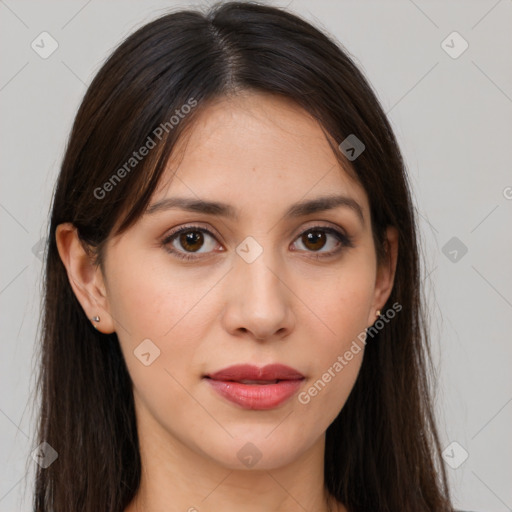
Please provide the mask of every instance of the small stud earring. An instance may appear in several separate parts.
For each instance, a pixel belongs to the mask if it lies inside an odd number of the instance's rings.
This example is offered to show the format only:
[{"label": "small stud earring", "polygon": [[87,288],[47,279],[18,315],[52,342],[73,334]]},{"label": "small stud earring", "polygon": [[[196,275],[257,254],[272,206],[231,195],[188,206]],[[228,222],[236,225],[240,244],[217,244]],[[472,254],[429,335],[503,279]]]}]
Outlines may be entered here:
[{"label": "small stud earring", "polygon": [[95,322],[100,322],[100,317],[98,316],[94,316],[92,320]]},{"label": "small stud earring", "polygon": [[381,316],[381,310],[379,309],[377,310],[376,311],[376,316],[379,317]]}]

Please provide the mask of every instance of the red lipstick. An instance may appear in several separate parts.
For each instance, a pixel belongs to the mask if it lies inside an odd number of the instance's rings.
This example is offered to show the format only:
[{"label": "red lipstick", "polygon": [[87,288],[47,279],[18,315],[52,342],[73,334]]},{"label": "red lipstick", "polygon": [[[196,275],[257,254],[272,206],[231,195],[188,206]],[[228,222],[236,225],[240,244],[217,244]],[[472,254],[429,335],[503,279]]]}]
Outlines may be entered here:
[{"label": "red lipstick", "polygon": [[244,364],[232,366],[205,376],[207,381],[215,391],[228,400],[246,409],[259,410],[265,410],[275,408],[283,403],[296,393],[304,379],[303,375],[291,367],[279,364],[273,364],[262,367]]}]

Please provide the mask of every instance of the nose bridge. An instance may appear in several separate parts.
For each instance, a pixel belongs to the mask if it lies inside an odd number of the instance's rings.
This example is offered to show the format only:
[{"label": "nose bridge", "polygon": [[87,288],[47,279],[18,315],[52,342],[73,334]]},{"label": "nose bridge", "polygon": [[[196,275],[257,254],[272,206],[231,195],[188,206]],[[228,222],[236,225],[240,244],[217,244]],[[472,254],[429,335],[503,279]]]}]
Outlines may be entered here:
[{"label": "nose bridge", "polygon": [[[269,246],[263,250],[262,245],[260,250],[249,242],[248,245],[250,258],[245,258],[242,254],[236,264],[236,271],[239,275],[240,279],[240,291],[244,294],[248,294],[254,301],[265,300],[264,304],[269,304],[275,299],[279,298],[281,294],[280,286],[281,282],[276,275],[279,265],[276,258],[273,255],[272,248]],[[245,247],[240,243],[238,254]]]},{"label": "nose bridge", "polygon": [[280,261],[270,242],[264,246],[253,239],[246,239],[237,248],[237,255],[231,277],[231,301],[229,305],[230,312],[228,316],[231,330],[241,329],[245,331],[250,331],[258,339],[263,339],[269,337],[278,332],[288,331],[290,327],[289,322],[291,318],[290,305],[288,301],[287,290],[279,276]]}]

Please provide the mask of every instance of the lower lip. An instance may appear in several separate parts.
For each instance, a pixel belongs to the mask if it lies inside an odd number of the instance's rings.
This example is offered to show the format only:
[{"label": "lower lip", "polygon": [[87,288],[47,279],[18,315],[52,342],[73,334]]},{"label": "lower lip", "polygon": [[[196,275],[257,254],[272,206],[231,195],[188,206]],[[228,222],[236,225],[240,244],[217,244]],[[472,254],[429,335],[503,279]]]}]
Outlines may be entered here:
[{"label": "lower lip", "polygon": [[246,409],[259,410],[266,410],[274,408],[284,403],[297,392],[302,383],[303,379],[299,380],[285,380],[272,384],[246,384],[230,381],[221,381],[208,378],[206,379],[216,392],[228,400]]}]

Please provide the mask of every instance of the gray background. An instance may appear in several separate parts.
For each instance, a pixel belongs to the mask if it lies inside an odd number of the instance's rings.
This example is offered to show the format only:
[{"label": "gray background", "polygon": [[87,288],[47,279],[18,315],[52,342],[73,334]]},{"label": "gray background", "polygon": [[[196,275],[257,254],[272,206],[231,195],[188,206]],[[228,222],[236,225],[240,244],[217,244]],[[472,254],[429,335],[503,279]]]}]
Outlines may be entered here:
[{"label": "gray background", "polygon": [[[456,507],[469,510],[496,512],[512,510],[511,434],[512,404],[510,330],[512,326],[512,275],[511,271],[512,179],[510,152],[512,136],[512,0],[452,1],[306,1],[270,2],[294,10],[339,39],[373,84],[397,134],[408,166],[418,211],[424,255],[424,280],[431,312],[431,330],[437,369],[439,427],[447,459],[457,469],[447,466]],[[0,203],[2,250],[0,289],[2,336],[0,420],[0,511],[30,511],[34,414],[31,403],[34,381],[36,335],[39,313],[41,265],[36,246],[45,232],[52,190],[74,114],[90,80],[113,47],[133,30],[172,7],[201,4],[166,1],[73,1],[61,2],[0,0],[0,33],[3,63],[0,71],[1,145],[2,163]],[[60,46],[51,56],[44,60],[30,46],[43,30],[49,32]],[[458,58],[451,58],[440,43],[456,30],[470,45]],[[461,40],[447,40],[452,52],[461,50]],[[470,455],[462,464],[463,449]]]}]

